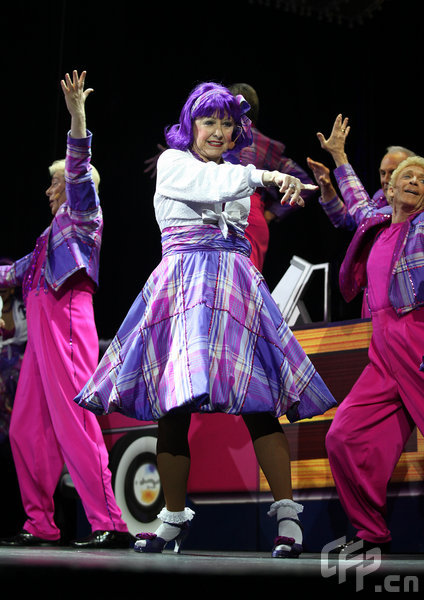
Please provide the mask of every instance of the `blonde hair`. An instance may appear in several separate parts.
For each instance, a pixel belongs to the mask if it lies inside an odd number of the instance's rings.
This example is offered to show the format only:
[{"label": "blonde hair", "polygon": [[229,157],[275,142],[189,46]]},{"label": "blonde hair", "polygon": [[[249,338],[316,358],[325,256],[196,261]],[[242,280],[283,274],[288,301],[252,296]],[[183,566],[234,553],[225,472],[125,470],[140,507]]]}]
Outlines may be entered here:
[{"label": "blonde hair", "polygon": [[[55,160],[50,166],[49,169],[50,176],[52,176],[58,172],[64,174],[65,170],[65,159]],[[91,173],[93,181],[95,185],[96,190],[98,193],[100,181],[100,177],[99,173],[95,167],[91,163]]]},{"label": "blonde hair", "polygon": [[393,172],[390,181],[389,185],[393,188],[395,184],[400,172],[406,168],[411,165],[416,165],[422,167],[424,170],[424,158],[420,156],[414,155],[415,156],[410,156],[401,162]]}]

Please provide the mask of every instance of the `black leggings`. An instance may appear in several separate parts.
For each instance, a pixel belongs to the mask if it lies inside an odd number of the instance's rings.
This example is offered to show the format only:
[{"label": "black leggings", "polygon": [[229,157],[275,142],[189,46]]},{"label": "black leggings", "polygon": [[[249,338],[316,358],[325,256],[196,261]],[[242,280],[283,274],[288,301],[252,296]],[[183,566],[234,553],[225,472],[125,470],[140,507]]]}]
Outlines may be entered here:
[{"label": "black leggings", "polygon": [[[158,421],[158,432],[157,453],[168,453],[175,456],[179,455],[183,456],[190,457],[190,450],[188,440],[188,433],[192,414],[178,411],[169,413]],[[247,427],[253,443],[260,437],[279,432],[282,433],[282,428],[277,418],[268,413],[254,413],[256,414],[241,415]]]}]

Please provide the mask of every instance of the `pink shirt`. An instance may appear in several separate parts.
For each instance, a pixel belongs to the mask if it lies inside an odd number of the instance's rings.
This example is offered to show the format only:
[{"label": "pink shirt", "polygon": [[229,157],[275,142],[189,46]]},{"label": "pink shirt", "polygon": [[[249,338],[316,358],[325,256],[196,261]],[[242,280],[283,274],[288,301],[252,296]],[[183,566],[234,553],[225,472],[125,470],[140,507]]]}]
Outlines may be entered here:
[{"label": "pink shirt", "polygon": [[393,253],[395,248],[397,238],[403,223],[395,223],[384,229],[375,242],[370,252],[367,264],[368,298],[368,302],[371,310],[374,311],[390,307],[389,292],[390,269],[391,269]]}]

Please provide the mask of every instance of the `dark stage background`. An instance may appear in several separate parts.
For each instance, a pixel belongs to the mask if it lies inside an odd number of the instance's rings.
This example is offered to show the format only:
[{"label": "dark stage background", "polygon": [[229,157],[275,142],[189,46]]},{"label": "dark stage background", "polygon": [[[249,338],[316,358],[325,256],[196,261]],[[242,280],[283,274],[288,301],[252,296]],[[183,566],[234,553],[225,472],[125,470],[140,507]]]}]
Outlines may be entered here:
[{"label": "dark stage background", "polygon": [[[422,154],[422,55],[423,12],[422,1],[340,2],[328,19],[319,8],[331,9],[333,2],[310,2],[310,14],[304,14],[305,2],[239,1],[189,2],[105,2],[53,0],[41,2],[10,2],[2,6],[2,223],[0,254],[18,258],[33,250],[36,237],[52,219],[44,192],[49,185],[48,164],[64,155],[69,120],[58,81],[69,71],[87,69],[87,85],[96,91],[87,100],[88,127],[93,133],[93,162],[101,172],[101,197],[105,220],[100,289],[94,300],[100,338],[112,337],[139,291],[160,258],[160,237],[152,209],[154,180],[143,172],[145,160],[156,153],[156,143],[163,143],[163,127],[176,121],[188,92],[198,81],[248,82],[257,89],[261,102],[259,129],[286,144],[287,154],[305,167],[307,155],[331,165],[328,155],[321,151],[315,134],[319,129],[328,135],[337,112],[350,117],[352,128],[348,141],[348,156],[371,194],[379,187],[378,164],[388,144],[405,145]],[[294,253],[312,262],[332,262],[332,320],[359,317],[359,304],[347,307],[339,298],[336,273],[351,236],[332,228],[316,201],[279,224],[272,224],[270,251],[263,271],[271,288],[278,282]],[[366,7],[377,9],[366,15]]]}]

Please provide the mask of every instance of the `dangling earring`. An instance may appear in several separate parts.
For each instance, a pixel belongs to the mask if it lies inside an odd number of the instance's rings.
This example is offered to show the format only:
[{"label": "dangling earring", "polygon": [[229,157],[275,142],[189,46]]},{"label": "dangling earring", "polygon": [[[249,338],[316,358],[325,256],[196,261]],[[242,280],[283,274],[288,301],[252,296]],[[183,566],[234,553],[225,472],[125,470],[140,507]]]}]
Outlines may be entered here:
[{"label": "dangling earring", "polygon": [[231,150],[235,147],[235,143],[236,142],[232,141],[228,144],[228,148]]}]

